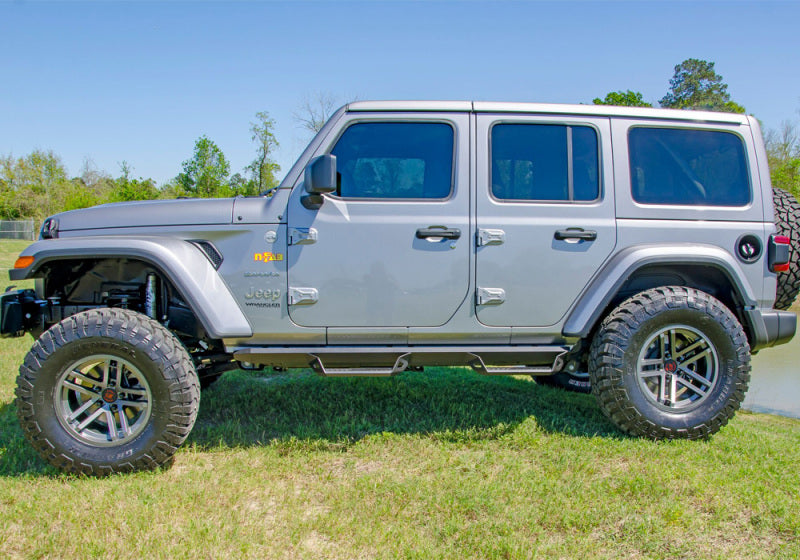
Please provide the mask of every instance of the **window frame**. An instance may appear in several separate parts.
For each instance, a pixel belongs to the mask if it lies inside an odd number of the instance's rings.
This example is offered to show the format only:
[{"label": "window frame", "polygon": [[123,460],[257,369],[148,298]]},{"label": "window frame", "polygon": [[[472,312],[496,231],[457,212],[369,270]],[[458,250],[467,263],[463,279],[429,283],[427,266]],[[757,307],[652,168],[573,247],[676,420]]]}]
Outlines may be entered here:
[{"label": "window frame", "polygon": [[[602,137],[600,129],[593,123],[582,121],[537,121],[506,119],[501,119],[491,123],[488,129],[488,179],[487,188],[490,199],[499,203],[519,203],[553,205],[581,205],[585,206],[601,204],[605,196],[605,186],[603,168],[603,158]],[[577,127],[586,127],[592,129],[595,134],[597,149],[598,195],[594,200],[582,200],[522,199],[499,198],[495,196],[492,186],[493,150],[493,135],[494,127],[498,125],[510,125]],[[572,160],[569,164],[568,174],[572,173]]]},{"label": "window frame", "polygon": [[372,197],[344,197],[332,192],[325,195],[339,201],[395,203],[412,202],[416,203],[425,202],[436,203],[446,202],[453,199],[456,194],[457,183],[456,178],[458,139],[458,127],[455,122],[444,118],[417,118],[413,117],[405,118],[359,118],[348,121],[345,126],[340,129],[338,133],[328,145],[323,153],[330,154],[347,131],[352,127],[359,124],[407,124],[412,123],[435,124],[445,124],[449,126],[453,133],[452,139],[450,189],[448,196],[441,198],[402,198]]},{"label": "window frame", "polygon": [[[748,153],[748,143],[744,136],[737,131],[726,128],[687,126],[643,124],[639,123],[629,126],[626,133],[625,141],[626,145],[629,180],[629,196],[634,205],[644,208],[660,208],[701,209],[734,209],[739,210],[753,207],[755,196],[752,177],[752,170]],[[635,129],[648,129],[694,131],[723,133],[733,135],[740,141],[745,164],[744,173],[746,177],[749,194],[747,201],[742,205],[692,204],[673,202],[669,203],[663,202],[655,203],[639,201],[634,194],[634,174],[631,153],[631,132]]]}]

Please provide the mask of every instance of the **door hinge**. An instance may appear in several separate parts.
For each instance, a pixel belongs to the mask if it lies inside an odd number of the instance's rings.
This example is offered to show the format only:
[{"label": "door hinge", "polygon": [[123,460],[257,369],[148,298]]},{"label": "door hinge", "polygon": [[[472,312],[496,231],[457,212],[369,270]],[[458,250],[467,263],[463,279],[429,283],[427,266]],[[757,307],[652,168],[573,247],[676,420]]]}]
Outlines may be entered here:
[{"label": "door hinge", "polygon": [[505,242],[505,234],[504,230],[498,229],[479,229],[477,233],[477,246],[500,245]]},{"label": "door hinge", "polygon": [[289,233],[289,245],[299,245],[316,243],[318,239],[318,231],[314,228],[292,228]]},{"label": "door hinge", "polygon": [[317,302],[319,298],[317,288],[296,288],[290,287],[288,290],[288,304],[291,305],[312,304]]},{"label": "door hinge", "polygon": [[504,289],[500,288],[482,288],[478,287],[476,294],[476,299],[477,305],[495,305],[502,304],[505,300],[506,295]]}]

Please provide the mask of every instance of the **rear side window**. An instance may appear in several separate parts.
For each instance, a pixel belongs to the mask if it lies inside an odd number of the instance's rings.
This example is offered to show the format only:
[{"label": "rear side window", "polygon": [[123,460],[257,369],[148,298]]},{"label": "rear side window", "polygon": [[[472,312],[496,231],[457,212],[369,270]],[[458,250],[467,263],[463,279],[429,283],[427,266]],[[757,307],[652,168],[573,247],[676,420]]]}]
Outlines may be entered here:
[{"label": "rear side window", "polygon": [[577,126],[515,123],[494,125],[491,130],[491,188],[494,198],[504,200],[561,201],[593,201],[599,198],[600,192],[598,148],[597,132],[589,126]]},{"label": "rear side window", "polygon": [[453,174],[454,129],[446,123],[420,122],[372,122],[355,124],[346,129],[331,152],[337,159],[338,184],[337,195],[348,198],[414,199],[445,199],[452,192]]},{"label": "rear side window", "polygon": [[632,196],[635,201],[646,204],[692,205],[703,206],[745,206],[751,199],[746,156],[743,141],[738,135],[729,132],[705,130],[635,127],[629,131],[629,143]]}]

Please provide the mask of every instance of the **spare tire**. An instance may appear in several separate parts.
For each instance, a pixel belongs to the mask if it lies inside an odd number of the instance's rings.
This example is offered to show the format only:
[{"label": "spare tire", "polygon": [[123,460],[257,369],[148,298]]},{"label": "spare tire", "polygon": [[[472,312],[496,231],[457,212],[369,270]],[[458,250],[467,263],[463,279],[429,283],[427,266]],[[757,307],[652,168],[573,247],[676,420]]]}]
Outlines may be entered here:
[{"label": "spare tire", "polygon": [[789,267],[788,271],[778,273],[777,282],[776,299],[773,308],[784,310],[790,307],[800,291],[800,205],[793,195],[783,189],[773,189],[773,197],[775,213],[775,221],[778,234],[788,237],[791,241],[789,252]]}]

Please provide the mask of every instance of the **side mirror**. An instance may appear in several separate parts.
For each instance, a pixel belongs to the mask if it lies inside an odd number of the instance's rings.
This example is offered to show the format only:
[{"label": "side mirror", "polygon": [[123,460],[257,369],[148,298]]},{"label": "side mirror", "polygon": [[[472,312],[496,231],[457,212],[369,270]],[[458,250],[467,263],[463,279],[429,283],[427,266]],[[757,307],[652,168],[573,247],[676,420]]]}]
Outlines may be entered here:
[{"label": "side mirror", "polygon": [[323,202],[322,194],[335,191],[337,186],[336,155],[326,154],[313,159],[305,169],[304,178],[304,188],[309,194],[301,198],[302,205],[308,209],[316,209],[320,208]]}]

